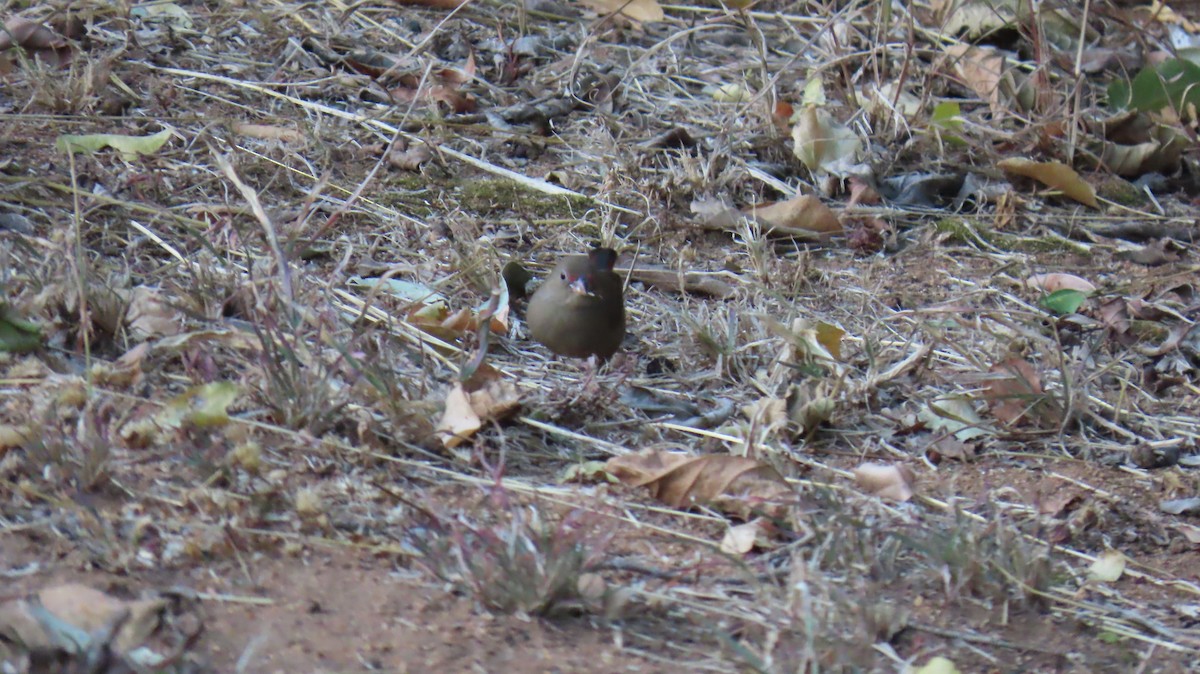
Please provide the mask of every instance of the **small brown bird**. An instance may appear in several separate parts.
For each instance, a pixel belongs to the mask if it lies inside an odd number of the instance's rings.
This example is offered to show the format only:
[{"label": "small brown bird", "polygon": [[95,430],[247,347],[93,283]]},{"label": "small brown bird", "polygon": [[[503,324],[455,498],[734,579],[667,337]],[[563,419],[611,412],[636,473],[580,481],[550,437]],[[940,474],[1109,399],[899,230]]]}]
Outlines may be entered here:
[{"label": "small brown bird", "polygon": [[533,338],[558,355],[582,358],[596,357],[605,361],[617,351],[625,334],[625,316],[622,278],[612,270],[616,260],[616,252],[609,248],[596,247],[586,255],[568,256],[560,261],[549,278],[543,282],[531,298],[527,313],[527,322]]}]

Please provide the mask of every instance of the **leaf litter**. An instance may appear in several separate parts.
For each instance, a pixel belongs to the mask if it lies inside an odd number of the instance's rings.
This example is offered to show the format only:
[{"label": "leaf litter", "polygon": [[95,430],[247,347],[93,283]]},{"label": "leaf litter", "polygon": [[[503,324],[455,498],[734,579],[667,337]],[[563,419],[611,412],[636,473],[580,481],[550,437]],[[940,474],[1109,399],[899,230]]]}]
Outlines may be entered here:
[{"label": "leaf litter", "polygon": [[[1097,58],[1135,48],[1117,18],[1153,38],[1191,29],[1176,13],[1040,8],[1034,24],[1021,3],[944,3],[885,11],[863,2],[801,14],[771,3],[679,6],[593,1],[581,6],[549,2],[513,9],[449,1],[402,6],[270,3],[256,10],[163,2],[128,14],[87,2],[76,16],[36,4],[6,19],[0,109],[20,150],[0,159],[1,210],[22,226],[0,229],[5,278],[0,464],[0,570],[23,598],[53,587],[50,563],[101,589],[116,575],[150,591],[207,578],[202,601],[218,614],[203,639],[180,641],[193,666],[256,671],[271,650],[298,672],[317,666],[259,617],[281,611],[339,667],[406,662],[431,649],[453,671],[450,634],[470,625],[478,656],[536,633],[548,647],[524,660],[532,671],[675,667],[680,671],[977,670],[1002,659],[1037,670],[1068,651],[1095,672],[1121,660],[1145,671],[1178,671],[1200,648],[1186,610],[1200,590],[1186,570],[1195,566],[1197,313],[1187,144],[1192,68]],[[600,370],[550,357],[524,333],[522,292],[507,293],[510,261],[543,277],[556,257],[597,243],[620,248],[631,328],[622,354]],[[344,640],[322,637],[321,615],[368,619],[400,613],[385,632]],[[114,643],[112,618],[73,657]],[[621,646],[599,637],[598,623],[622,629]],[[877,46],[909,42],[907,57]]]}]

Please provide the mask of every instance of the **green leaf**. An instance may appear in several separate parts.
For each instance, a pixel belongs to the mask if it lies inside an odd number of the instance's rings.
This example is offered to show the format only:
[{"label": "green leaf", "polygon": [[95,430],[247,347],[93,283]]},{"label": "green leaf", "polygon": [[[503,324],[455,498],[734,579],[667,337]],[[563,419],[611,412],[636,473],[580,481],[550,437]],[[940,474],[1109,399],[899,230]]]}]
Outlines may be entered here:
[{"label": "green leaf", "polygon": [[0,352],[25,353],[36,349],[41,345],[42,335],[40,328],[35,324],[23,319],[7,304],[0,302]]},{"label": "green leaf", "polygon": [[239,387],[231,382],[214,382],[193,387],[169,402],[157,416],[155,421],[167,428],[180,428],[186,424],[198,428],[210,428],[223,426],[229,422],[227,407],[232,404],[239,394]]},{"label": "green leaf", "polygon": [[1131,109],[1142,112],[1155,112],[1170,107],[1176,110],[1183,110],[1188,104],[1200,106],[1200,64],[1184,59],[1171,59],[1160,64],[1144,68],[1129,82],[1119,80],[1111,83],[1108,89],[1109,106],[1114,108]]},{"label": "green leaf", "polygon": [[106,148],[111,148],[121,153],[123,159],[131,160],[140,155],[148,155],[156,153],[172,136],[172,129],[165,129],[157,133],[147,136],[130,136],[115,134],[60,135],[56,141],[56,148],[63,152],[76,152],[90,154]]},{"label": "green leaf", "polygon": [[1088,297],[1088,294],[1078,290],[1065,289],[1056,291],[1042,298],[1041,303],[1042,307],[1056,314],[1063,315],[1075,313]]},{"label": "green leaf", "polygon": [[930,120],[933,125],[944,129],[953,130],[959,130],[963,124],[963,120],[961,116],[961,108],[958,102],[952,101],[947,101],[938,104],[934,109]]},{"label": "green leaf", "polygon": [[966,146],[967,142],[955,132],[959,131],[963,125],[963,120],[959,103],[952,101],[948,101],[937,104],[934,109],[930,119],[931,126],[937,130],[938,136],[946,143],[957,146]]}]

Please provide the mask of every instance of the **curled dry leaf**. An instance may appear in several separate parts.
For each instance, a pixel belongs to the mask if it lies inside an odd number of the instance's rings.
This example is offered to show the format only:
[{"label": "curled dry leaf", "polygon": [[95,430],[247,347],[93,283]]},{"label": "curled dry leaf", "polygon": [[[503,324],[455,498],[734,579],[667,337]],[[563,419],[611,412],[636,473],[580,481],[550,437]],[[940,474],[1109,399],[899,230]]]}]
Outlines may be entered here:
[{"label": "curled dry leaf", "polygon": [[47,26],[19,17],[10,17],[0,31],[0,52],[15,46],[21,47],[32,57],[38,59],[51,66],[58,67],[67,65],[73,56],[73,48],[68,41]]},{"label": "curled dry leaf", "polygon": [[163,599],[124,601],[82,584],[66,584],[42,589],[29,599],[14,599],[0,604],[0,634],[10,634],[16,637],[16,642],[28,650],[52,648],[63,643],[74,643],[72,628],[89,635],[99,633],[113,625],[126,610],[129,614],[116,634],[115,645],[119,652],[125,653],[145,643],[160,625],[161,618],[169,603]]},{"label": "curled dry leaf", "polygon": [[606,469],[622,482],[634,486],[648,487],[655,498],[674,508],[685,509],[697,504],[707,504],[737,518],[747,519],[757,512],[776,517],[782,511],[783,503],[792,496],[792,490],[783,477],[770,465],[749,458],[724,455],[709,455],[695,456],[658,450],[649,450],[641,453],[614,457],[607,462]]},{"label": "curled dry leaf", "polygon": [[719,549],[726,554],[735,555],[743,555],[748,553],[756,547],[767,547],[770,536],[774,528],[766,518],[756,518],[750,521],[728,528],[719,545]]},{"label": "curled dry leaf", "polygon": [[1189,524],[1176,524],[1174,528],[1182,534],[1192,545],[1200,545],[1200,527]]},{"label": "curled dry leaf", "polygon": [[836,120],[817,104],[807,104],[795,115],[796,121],[792,129],[793,153],[812,172],[847,177],[860,158],[863,147],[862,139],[852,129]]},{"label": "curled dry leaf", "polygon": [[1118,550],[1110,549],[1098,556],[1088,570],[1088,576],[1090,580],[1102,582],[1114,582],[1122,576],[1127,564],[1127,558]]},{"label": "curled dry leaf", "polygon": [[1052,517],[1058,517],[1075,505],[1084,501],[1085,497],[1082,491],[1071,489],[1058,489],[1046,497],[1039,500],[1038,505],[1038,513]]},{"label": "curled dry leaf", "polygon": [[1037,372],[1031,364],[1018,358],[1009,358],[992,366],[989,370],[991,376],[986,382],[984,395],[994,416],[1001,422],[1009,426],[1027,423],[1042,428],[1052,427],[1062,423],[1062,409],[1045,394]]},{"label": "curled dry leaf", "polygon": [[462,70],[447,68],[432,74],[427,78],[417,74],[403,74],[398,79],[398,85],[388,91],[390,97],[397,104],[405,105],[423,101],[443,105],[453,112],[461,114],[474,111],[476,107],[475,99],[461,90],[463,85],[473,79],[475,72],[475,62],[473,52],[469,57],[466,67]]},{"label": "curled dry leaf", "polygon": [[919,668],[906,670],[912,672],[912,674],[962,674],[953,661],[943,656],[935,656]]},{"label": "curled dry leaf", "polygon": [[1061,162],[1037,162],[1023,158],[1010,158],[1000,161],[997,165],[1007,172],[1034,179],[1047,186],[1058,190],[1071,199],[1093,208],[1099,208],[1095,188],[1082,179],[1074,169]]},{"label": "curled dry leaf", "polygon": [[954,70],[963,83],[989,104],[994,112],[1001,112],[1003,108],[1001,100],[1001,84],[1006,72],[1005,58],[993,49],[977,47],[961,44],[955,44],[946,48],[946,53],[952,60]]},{"label": "curled dry leaf", "polygon": [[449,449],[459,446],[477,432],[486,421],[500,420],[515,412],[520,406],[519,395],[515,385],[510,382],[498,379],[493,379],[484,384],[481,388],[469,393],[462,383],[458,383],[452,388],[447,397],[443,414],[435,428],[444,446]]},{"label": "curled dry leaf", "polygon": [[392,0],[401,5],[411,5],[429,7],[437,9],[441,9],[450,10],[455,9],[464,4],[468,0]]},{"label": "curled dry leaf", "polygon": [[866,463],[853,470],[857,486],[868,493],[882,498],[899,502],[905,502],[911,499],[914,494],[913,487],[915,476],[909,468],[892,464]]},{"label": "curled dry leaf", "polygon": [[841,233],[843,228],[836,214],[817,197],[812,195],[802,195],[792,199],[768,205],[751,207],[747,214],[762,224],[766,233],[778,236],[810,236],[814,234],[828,235]]},{"label": "curled dry leaf", "polygon": [[631,20],[643,23],[657,22],[665,20],[665,14],[657,0],[584,0],[586,4],[590,5],[598,11],[610,13],[617,12]]},{"label": "curled dry leaf", "polygon": [[1160,502],[1160,509],[1165,512],[1172,514],[1192,514],[1190,515],[1200,514],[1200,497],[1166,500]]},{"label": "curled dry leaf", "polygon": [[1085,293],[1094,293],[1097,289],[1093,283],[1081,277],[1067,273],[1045,273],[1032,275],[1025,281],[1025,285],[1029,288],[1049,293],[1056,292],[1060,290],[1074,290]]},{"label": "curled dry leaf", "polygon": [[181,334],[184,320],[183,314],[168,303],[157,290],[146,286],[138,286],[132,290],[126,310],[126,323],[133,337],[140,341],[161,337]]},{"label": "curled dry leaf", "polygon": [[[378,286],[386,293],[408,303],[405,316],[407,322],[436,337],[452,341],[467,332],[475,332],[479,325],[479,315],[487,305],[487,300],[474,310],[462,308],[452,312],[448,299],[439,292],[422,283],[392,278],[385,279],[353,277],[346,282],[352,287],[372,289]],[[490,316],[489,329],[496,334],[506,334],[508,329],[508,290],[506,284],[500,284],[501,296],[500,309]]]},{"label": "curled dry leaf", "polygon": [[713,274],[694,272],[678,272],[666,269],[630,268],[618,268],[613,270],[621,276],[625,277],[667,290],[707,295],[720,299],[725,299],[734,293],[733,287]]},{"label": "curled dry leaf", "polygon": [[408,142],[403,139],[399,139],[387,156],[388,163],[395,168],[408,171],[417,171],[425,163],[432,159],[433,151],[430,145],[424,142]]},{"label": "curled dry leaf", "polygon": [[278,140],[286,143],[297,144],[303,143],[305,137],[300,132],[293,128],[270,125],[243,123],[239,122],[233,124],[234,131],[240,135],[263,140]]}]

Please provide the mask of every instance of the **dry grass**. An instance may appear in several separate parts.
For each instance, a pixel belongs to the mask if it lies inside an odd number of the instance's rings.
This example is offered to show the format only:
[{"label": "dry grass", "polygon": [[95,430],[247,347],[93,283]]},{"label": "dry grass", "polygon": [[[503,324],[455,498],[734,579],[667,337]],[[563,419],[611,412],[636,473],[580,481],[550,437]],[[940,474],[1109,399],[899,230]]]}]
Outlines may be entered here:
[{"label": "dry grass", "polygon": [[[339,545],[427,570],[492,610],[556,617],[564,606],[622,634],[623,658],[693,671],[892,671],[943,653],[969,672],[1024,665],[1030,671],[1182,671],[1200,655],[1195,623],[1197,553],[1157,501],[1197,493],[1195,469],[1137,467],[1129,456],[1138,447],[1193,451],[1200,436],[1195,342],[1180,338],[1196,320],[1191,241],[1175,241],[1176,260],[1149,267],[1119,257],[1135,245],[1094,231],[1133,218],[1168,230],[1193,219],[1182,192],[1159,195],[1156,212],[1110,202],[1092,212],[1019,186],[1004,201],[959,211],[857,205],[842,213],[851,229],[874,218],[886,223],[887,242],[864,252],[841,238],[814,243],[771,236],[749,223],[729,232],[703,229],[691,205],[715,197],[742,206],[820,190],[773,119],[777,101],[797,102],[807,78],[822,75],[834,114],[868,139],[878,176],[937,170],[1003,180],[993,163],[1008,154],[1063,159],[1044,139],[1097,111],[1101,82],[1084,82],[1079,110],[992,111],[937,62],[947,38],[926,9],[880,17],[873,2],[762,4],[745,13],[710,5],[671,6],[667,22],[641,27],[579,14],[568,5],[470,4],[455,12],[367,3],[184,3],[191,27],[139,19],[105,2],[71,3],[88,25],[86,42],[65,70],[26,60],[0,75],[0,205],[33,223],[33,232],[0,229],[0,275],[6,304],[42,327],[45,348],[0,359],[6,441],[1,457],[0,537],[37,534],[68,542],[67,562],[122,574],[144,564],[169,576],[255,553]],[[487,362],[520,390],[524,410],[510,421],[487,426],[454,455],[432,433],[445,395],[477,349],[473,332],[430,335],[405,320],[406,303],[353,282],[360,276],[416,281],[444,295],[453,309],[483,305],[509,259],[543,273],[557,256],[599,242],[615,245],[639,265],[710,272],[733,287],[726,300],[633,282],[628,289],[628,360],[600,374],[601,391],[578,396],[584,369],[550,357],[520,332],[492,337]],[[560,485],[561,474],[588,461],[648,448],[755,455],[777,467],[797,489],[774,548],[734,559],[716,551],[727,521],[710,511],[678,513],[599,480]],[[1041,391],[1021,399],[1036,422],[1008,426],[987,411],[994,364],[1013,357],[1033,365]],[[1024,280],[1045,271],[1077,273],[1101,287],[1084,320],[1051,316]],[[159,427],[157,415],[179,395],[211,381],[238,385],[228,421]],[[62,154],[53,143],[61,133],[149,134],[171,127],[172,142],[151,156]],[[797,392],[829,400],[833,414],[818,428],[762,424],[742,416],[743,406]],[[849,471],[865,459],[909,465],[920,477],[914,501],[891,505],[858,490]],[[937,455],[950,431],[928,415],[931,402],[961,398],[981,415],[965,462]],[[682,428],[669,414],[633,408],[620,393],[631,385],[704,413],[726,409],[711,428]],[[800,319],[846,330],[837,362],[804,361],[791,327]],[[915,117],[858,106],[856,99],[896,81],[927,103]],[[1155,306],[1124,339],[1098,318],[1106,300],[1143,300]],[[963,100],[962,147],[931,132],[930,102]],[[1086,565],[1110,546],[1132,559],[1124,580],[1106,586],[1087,581]],[[1064,70],[1044,63],[1045,94],[1072,95]],[[757,93],[742,102],[716,102],[711,90],[731,83]],[[676,126],[696,145],[678,150],[652,142]],[[155,546],[139,547],[137,520],[154,519]],[[22,12],[38,21],[68,10],[53,3]],[[461,86],[443,70],[473,68],[475,79]],[[79,504],[100,514],[104,527],[74,515]],[[131,307],[160,320],[139,323]]]}]

